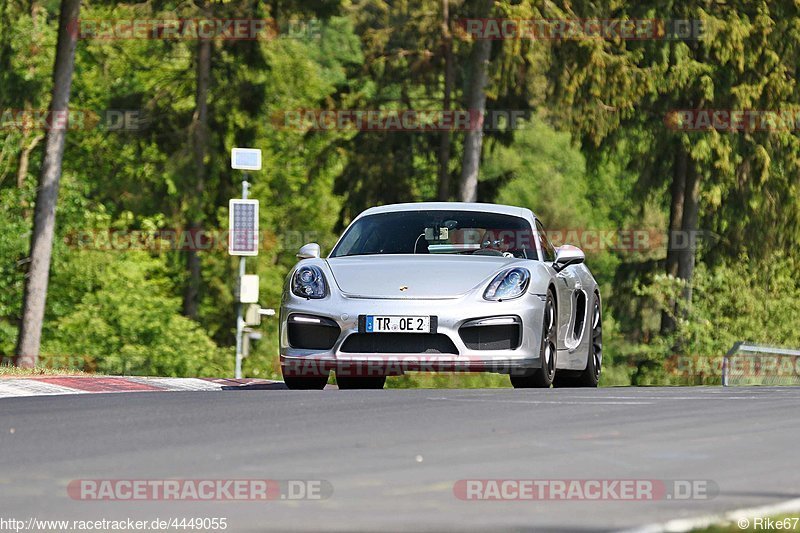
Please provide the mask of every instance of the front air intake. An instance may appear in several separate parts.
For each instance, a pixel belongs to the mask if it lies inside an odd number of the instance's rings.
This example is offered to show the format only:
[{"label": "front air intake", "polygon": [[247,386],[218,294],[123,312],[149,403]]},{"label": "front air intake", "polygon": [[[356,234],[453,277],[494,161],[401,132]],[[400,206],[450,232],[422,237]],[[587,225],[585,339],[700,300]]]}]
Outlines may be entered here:
[{"label": "front air intake", "polygon": [[466,346],[471,350],[487,351],[492,350],[512,350],[518,348],[521,343],[521,322],[518,317],[501,317],[470,321],[459,329],[459,335]]},{"label": "front air intake", "polygon": [[340,349],[345,353],[399,354],[458,354],[458,350],[450,338],[443,334],[405,333],[354,333],[347,338]]},{"label": "front air intake", "polygon": [[289,316],[287,326],[289,343],[292,348],[318,350],[329,350],[333,348],[341,332],[340,328],[337,323],[327,318],[293,314]]}]

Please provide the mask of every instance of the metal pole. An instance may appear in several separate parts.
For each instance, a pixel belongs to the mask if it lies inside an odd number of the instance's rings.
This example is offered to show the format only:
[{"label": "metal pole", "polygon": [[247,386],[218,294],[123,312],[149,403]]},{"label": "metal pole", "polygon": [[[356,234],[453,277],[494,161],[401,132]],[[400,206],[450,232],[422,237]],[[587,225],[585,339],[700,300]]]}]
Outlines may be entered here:
[{"label": "metal pole", "polygon": [[[242,365],[243,339],[245,324],[243,314],[243,304],[237,301],[236,343],[235,370],[235,379],[242,379]],[[241,286],[242,278],[246,272],[246,256],[241,256],[239,262],[238,291],[239,295],[237,299],[241,300]],[[243,177],[242,186],[242,199],[248,199],[249,185],[246,172]]]},{"label": "metal pole", "polygon": [[728,384],[728,367],[729,363],[728,360],[728,356],[727,354],[723,356],[722,369],[722,386],[727,388]]},{"label": "metal pole", "polygon": [[727,353],[723,356],[722,369],[722,386],[726,388],[729,384],[730,357],[735,354],[739,351],[743,343],[741,342],[736,342]]}]

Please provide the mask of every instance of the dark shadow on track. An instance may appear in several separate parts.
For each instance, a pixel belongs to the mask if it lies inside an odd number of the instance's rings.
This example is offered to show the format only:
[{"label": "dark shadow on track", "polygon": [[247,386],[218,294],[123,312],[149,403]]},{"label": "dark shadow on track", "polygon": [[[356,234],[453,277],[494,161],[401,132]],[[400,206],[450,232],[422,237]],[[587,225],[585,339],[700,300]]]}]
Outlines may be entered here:
[{"label": "dark shadow on track", "polygon": [[231,386],[222,386],[221,389],[226,391],[231,390],[237,391],[260,390],[288,390],[288,387],[283,383],[256,383],[252,384]]}]

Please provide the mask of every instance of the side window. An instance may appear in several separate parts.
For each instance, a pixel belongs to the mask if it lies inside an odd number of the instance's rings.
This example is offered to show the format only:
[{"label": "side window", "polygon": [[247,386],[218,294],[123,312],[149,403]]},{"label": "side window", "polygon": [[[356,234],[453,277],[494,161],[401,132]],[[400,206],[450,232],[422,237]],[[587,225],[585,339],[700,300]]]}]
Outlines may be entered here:
[{"label": "side window", "polygon": [[540,223],[537,219],[536,224],[537,236],[538,234],[540,242],[544,255],[544,262],[551,262],[555,260],[555,251],[552,245],[548,239],[545,231],[542,226],[541,221]]}]

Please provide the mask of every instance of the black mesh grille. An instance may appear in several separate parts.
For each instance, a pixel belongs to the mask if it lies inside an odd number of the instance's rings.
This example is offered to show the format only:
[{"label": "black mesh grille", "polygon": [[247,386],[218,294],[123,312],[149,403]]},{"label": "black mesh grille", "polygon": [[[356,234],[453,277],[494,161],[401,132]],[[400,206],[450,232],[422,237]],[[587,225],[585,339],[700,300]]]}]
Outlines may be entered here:
[{"label": "black mesh grille", "polygon": [[294,348],[302,349],[329,350],[333,347],[340,334],[340,327],[331,321],[319,324],[295,322],[290,318],[288,325],[288,330],[289,344]]},{"label": "black mesh grille", "polygon": [[510,324],[506,325],[486,326],[463,327],[458,331],[465,345],[472,350],[505,350],[516,349],[520,343],[519,324]]},{"label": "black mesh grille", "polygon": [[458,350],[451,340],[445,334],[417,334],[395,333],[356,333],[350,335],[342,345],[341,351],[348,353],[416,353],[452,354],[458,354]]}]

